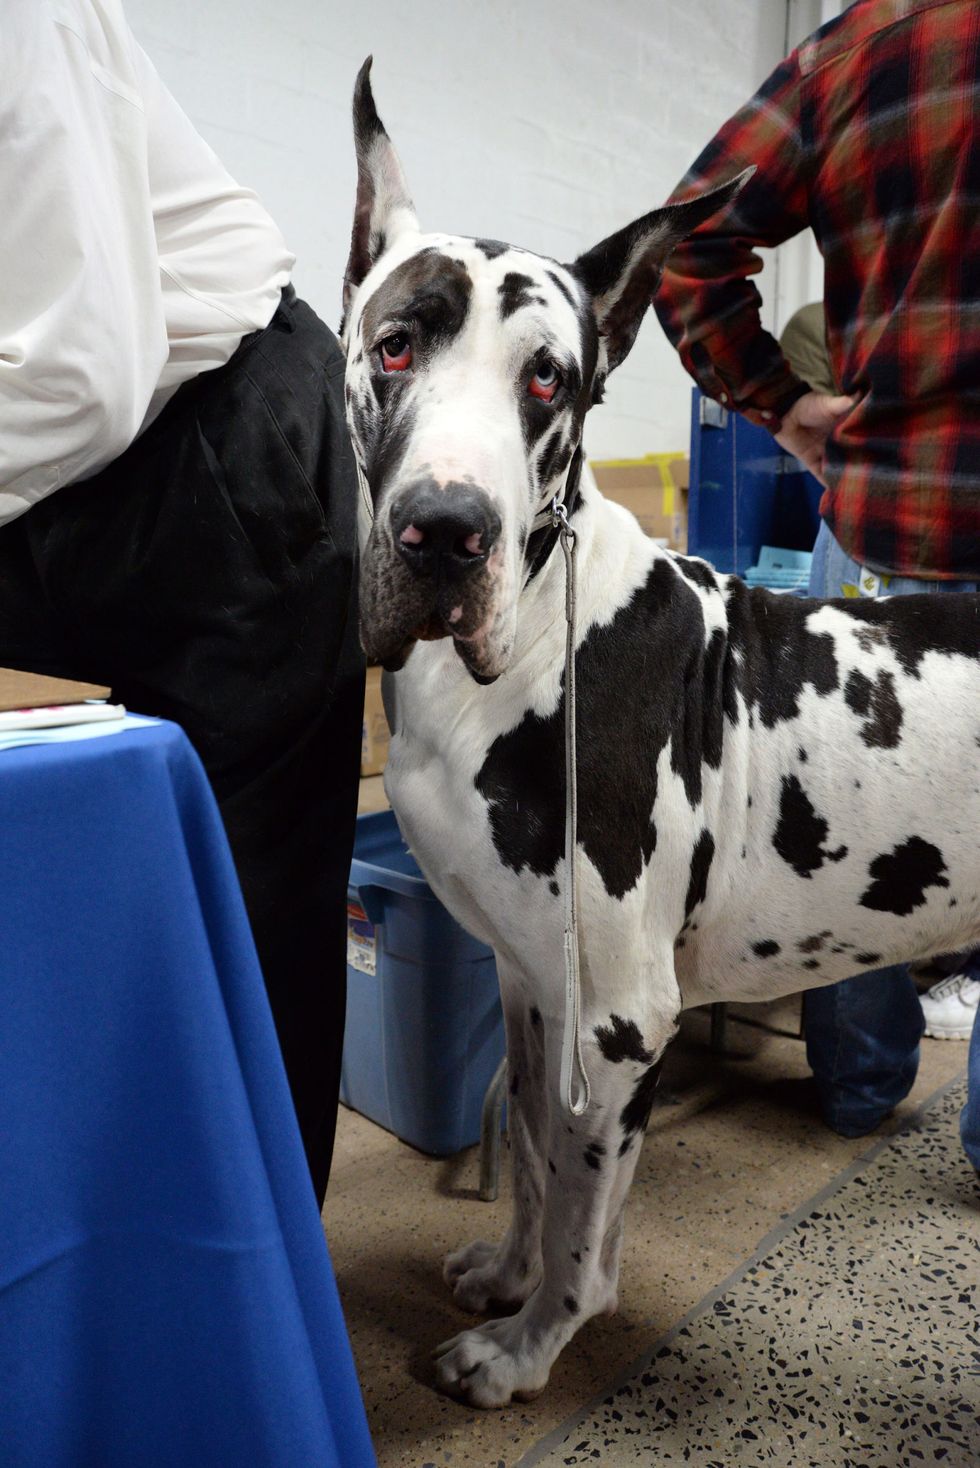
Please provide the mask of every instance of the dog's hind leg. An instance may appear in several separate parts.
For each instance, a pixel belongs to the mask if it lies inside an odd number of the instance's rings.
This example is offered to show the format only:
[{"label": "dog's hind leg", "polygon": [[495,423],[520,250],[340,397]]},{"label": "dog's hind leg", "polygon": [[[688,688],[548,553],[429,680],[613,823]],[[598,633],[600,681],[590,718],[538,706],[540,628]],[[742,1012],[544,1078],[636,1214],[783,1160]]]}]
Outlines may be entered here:
[{"label": "dog's hind leg", "polygon": [[436,1378],[441,1388],[478,1406],[502,1406],[515,1397],[526,1400],[543,1390],[558,1352],[590,1316],[615,1310],[624,1208],[666,1045],[674,1033],[675,1023],[650,1007],[646,1015],[630,1019],[614,1012],[588,1013],[583,1028],[584,1059],[592,1087],[592,1104],[580,1118],[566,1113],[552,1097],[558,1072],[561,1041],[560,1015],[545,1021],[548,1129],[540,1283],[516,1315],[491,1321],[444,1344],[437,1353]]},{"label": "dog's hind leg", "polygon": [[499,1246],[479,1240],[446,1256],[443,1273],[457,1303],[468,1312],[483,1313],[490,1308],[518,1308],[535,1290],[542,1273],[541,1235],[545,1180],[545,1145],[547,1137],[547,1108],[545,1098],[543,1021],[539,1012],[529,1003],[519,975],[498,955],[497,965],[504,1008],[508,1056],[508,1134],[512,1160],[513,1192],[512,1222]]}]

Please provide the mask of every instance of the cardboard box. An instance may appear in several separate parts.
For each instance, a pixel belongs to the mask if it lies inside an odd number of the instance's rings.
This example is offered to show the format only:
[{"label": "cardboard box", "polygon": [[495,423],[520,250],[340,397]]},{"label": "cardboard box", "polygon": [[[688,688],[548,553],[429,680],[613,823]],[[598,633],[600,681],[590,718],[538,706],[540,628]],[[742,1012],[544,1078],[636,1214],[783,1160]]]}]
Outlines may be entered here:
[{"label": "cardboard box", "polygon": [[91,699],[108,699],[110,692],[108,688],[83,682],[0,668],[0,711],[68,705]]},{"label": "cardboard box", "polygon": [[361,777],[380,774],[384,768],[387,758],[390,736],[381,697],[381,668],[370,666],[367,670],[362,736]]},{"label": "cardboard box", "polygon": [[653,453],[638,459],[626,460],[588,461],[599,489],[604,496],[622,505],[634,515],[647,535],[665,541],[670,548],[684,553],[687,543],[687,494],[689,482],[689,460],[682,455],[671,453]]}]

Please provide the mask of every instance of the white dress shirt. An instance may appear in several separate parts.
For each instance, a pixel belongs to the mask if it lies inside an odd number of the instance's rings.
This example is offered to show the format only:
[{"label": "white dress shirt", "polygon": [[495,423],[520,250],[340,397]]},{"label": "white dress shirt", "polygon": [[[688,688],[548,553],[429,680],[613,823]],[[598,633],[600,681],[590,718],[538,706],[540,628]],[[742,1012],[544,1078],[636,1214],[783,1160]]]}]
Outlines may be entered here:
[{"label": "white dress shirt", "polygon": [[121,453],[156,415],[181,383],[228,360],[244,335],[269,323],[295,261],[278,230],[253,193],[235,183],[169,94],[127,27],[120,0],[3,0],[0,4],[0,526],[61,486],[92,476]]}]

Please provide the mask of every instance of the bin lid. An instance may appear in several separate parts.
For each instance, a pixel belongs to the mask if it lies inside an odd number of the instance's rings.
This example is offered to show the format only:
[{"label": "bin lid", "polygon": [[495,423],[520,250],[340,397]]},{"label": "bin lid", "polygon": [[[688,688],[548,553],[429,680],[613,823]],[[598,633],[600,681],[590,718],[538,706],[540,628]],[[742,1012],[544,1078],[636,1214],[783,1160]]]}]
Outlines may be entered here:
[{"label": "bin lid", "polygon": [[388,810],[357,817],[350,877],[352,885],[376,885],[419,899],[433,901],[437,900],[402,838],[394,813]]}]

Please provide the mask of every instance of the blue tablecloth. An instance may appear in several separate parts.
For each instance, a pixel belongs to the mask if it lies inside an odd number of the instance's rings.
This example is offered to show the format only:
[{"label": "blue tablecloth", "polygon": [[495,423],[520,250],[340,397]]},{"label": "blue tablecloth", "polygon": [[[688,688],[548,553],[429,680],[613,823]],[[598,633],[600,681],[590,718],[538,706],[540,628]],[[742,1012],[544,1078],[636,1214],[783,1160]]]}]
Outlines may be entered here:
[{"label": "blue tablecloth", "polygon": [[79,743],[0,751],[0,1463],[6,1468],[360,1468],[374,1462],[349,1345],[252,941],[217,809],[197,758],[179,729],[162,725]]}]

